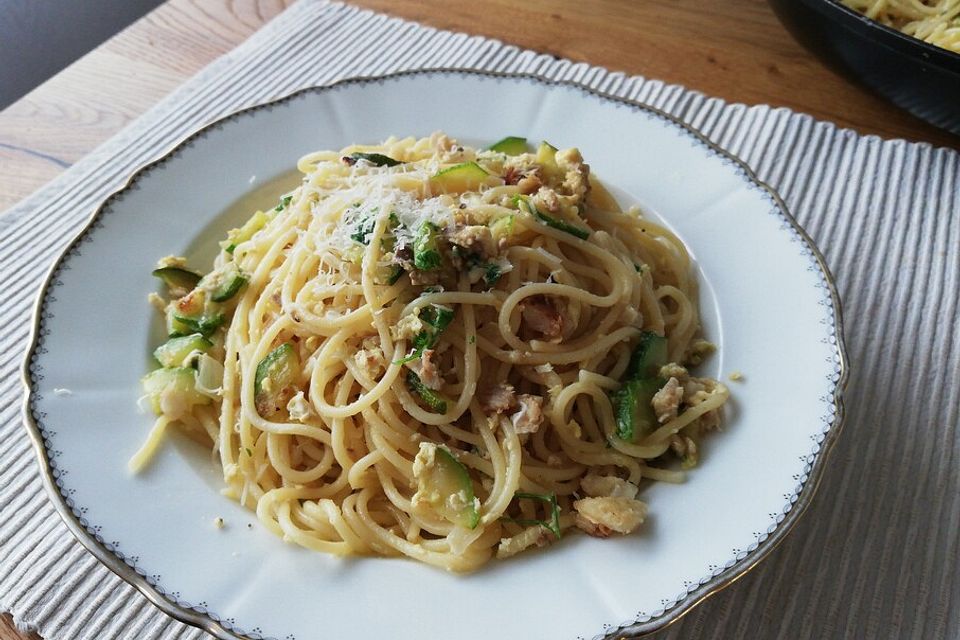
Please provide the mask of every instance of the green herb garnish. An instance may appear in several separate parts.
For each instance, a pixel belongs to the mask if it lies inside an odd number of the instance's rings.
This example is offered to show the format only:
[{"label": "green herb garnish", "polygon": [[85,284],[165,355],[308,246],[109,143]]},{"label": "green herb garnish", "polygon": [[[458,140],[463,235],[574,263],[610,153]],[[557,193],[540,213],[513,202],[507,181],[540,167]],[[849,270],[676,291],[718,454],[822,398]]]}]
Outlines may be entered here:
[{"label": "green herb garnish", "polygon": [[377,153],[371,153],[355,152],[349,156],[354,160],[364,160],[376,166],[384,166],[391,167],[401,164],[401,162],[395,159],[385,155]]},{"label": "green herb garnish", "polygon": [[540,494],[521,492],[516,492],[514,496],[517,499],[527,499],[540,501],[546,503],[550,509],[550,519],[546,520],[504,517],[500,519],[507,521],[523,525],[540,525],[555,535],[558,540],[562,537],[559,520],[560,514],[560,509],[555,494]]},{"label": "green herb garnish", "polygon": [[439,230],[437,226],[430,222],[424,222],[418,230],[413,244],[414,262],[414,266],[421,271],[435,270],[441,266],[442,258],[438,247]]},{"label": "green herb garnish", "polygon": [[454,316],[454,310],[438,305],[431,305],[420,310],[419,319],[428,326],[413,337],[412,343],[414,348],[411,354],[393,363],[395,364],[403,364],[420,358],[425,350],[433,348],[436,344],[440,335],[450,323]]},{"label": "green herb garnish", "polygon": [[484,272],[483,277],[484,281],[488,286],[492,286],[500,279],[503,274],[501,267],[495,263],[487,263],[483,266]]}]

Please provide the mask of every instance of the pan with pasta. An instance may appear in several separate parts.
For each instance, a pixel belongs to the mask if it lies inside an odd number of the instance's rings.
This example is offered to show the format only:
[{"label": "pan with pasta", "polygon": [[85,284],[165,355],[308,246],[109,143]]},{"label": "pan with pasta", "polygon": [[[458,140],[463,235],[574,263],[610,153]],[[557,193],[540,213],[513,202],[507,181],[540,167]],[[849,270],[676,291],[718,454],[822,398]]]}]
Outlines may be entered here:
[{"label": "pan with pasta", "polygon": [[873,19],[913,37],[956,53],[960,53],[960,0],[842,0],[843,4]]},{"label": "pan with pasta", "polygon": [[154,273],[166,283],[165,296],[150,295],[164,317],[169,338],[154,351],[161,366],[144,378],[145,395],[158,417],[152,431],[130,466],[137,471],[147,464],[171,426],[212,447],[223,472],[227,495],[255,511],[263,525],[292,543],[337,555],[402,555],[455,571],[467,571],[577,532],[603,537],[641,533],[648,508],[640,492],[645,480],[679,481],[696,462],[703,434],[719,426],[728,391],[722,383],[689,372],[714,348],[701,337],[697,286],[688,252],[677,237],[634,207],[624,212],[596,179],[577,148],[558,149],[545,142],[535,149],[514,136],[485,148],[472,148],[439,133],[426,138],[389,139],[382,144],[311,153],[298,162],[303,181],[271,210],[258,212],[227,236],[211,269],[203,276],[178,257],[163,258]]}]

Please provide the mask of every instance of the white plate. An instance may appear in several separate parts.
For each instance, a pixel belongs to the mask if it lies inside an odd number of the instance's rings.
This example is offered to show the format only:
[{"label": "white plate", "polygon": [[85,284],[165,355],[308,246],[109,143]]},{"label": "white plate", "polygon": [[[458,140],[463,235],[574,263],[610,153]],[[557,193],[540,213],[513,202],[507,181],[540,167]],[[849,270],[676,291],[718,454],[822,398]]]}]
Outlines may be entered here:
[{"label": "white plate", "polygon": [[[38,306],[35,336],[25,367],[27,418],[53,498],[73,532],[97,557],[173,616],[205,628],[218,637],[312,640],[343,637],[438,638],[592,638],[607,634],[636,635],[660,628],[756,564],[790,528],[809,501],[841,422],[841,392],[845,378],[836,291],[817,251],[777,198],[744,165],[661,113],[576,86],[523,77],[439,70],[341,82],[241,112],[205,129],[131,179],[127,188],[110,198],[53,269]],[[150,349],[161,339],[161,326],[145,297],[156,286],[150,272],[159,256],[186,253],[197,266],[210,260],[216,239],[257,207],[266,207],[297,179],[289,173],[300,154],[399,135],[426,135],[438,128],[470,143],[484,143],[512,134],[580,148],[591,167],[628,204],[636,202],[662,216],[692,250],[700,270],[706,334],[720,346],[706,373],[719,376],[742,370],[746,382],[730,384],[733,396],[724,431],[707,439],[703,462],[683,485],[654,484],[643,492],[652,516],[637,535],[603,541],[573,534],[555,545],[462,577],[401,559],[339,559],[284,543],[260,527],[253,515],[219,495],[220,474],[205,453],[181,441],[166,447],[146,474],[131,478],[125,465],[147,433],[152,417],[138,413],[139,379],[150,367]],[[228,524],[220,531],[211,524],[218,515]]]}]

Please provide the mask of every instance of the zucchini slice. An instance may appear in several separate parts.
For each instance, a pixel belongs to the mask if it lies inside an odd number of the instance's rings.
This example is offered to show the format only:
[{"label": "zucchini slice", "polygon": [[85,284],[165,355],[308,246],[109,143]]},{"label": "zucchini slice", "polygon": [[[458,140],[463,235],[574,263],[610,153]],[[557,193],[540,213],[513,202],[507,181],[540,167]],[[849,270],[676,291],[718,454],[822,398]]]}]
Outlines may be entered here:
[{"label": "zucchini slice", "polygon": [[210,292],[211,300],[215,302],[225,302],[233,298],[248,281],[235,264],[231,262],[215,271],[210,273],[200,281],[199,286]]},{"label": "zucchini slice", "polygon": [[380,268],[378,275],[375,281],[379,284],[393,285],[401,278],[405,271],[401,265],[395,264]]},{"label": "zucchini slice", "polygon": [[501,179],[489,173],[476,163],[471,161],[455,165],[440,171],[429,179],[434,190],[449,193],[461,193],[471,191],[477,191],[483,186],[495,186],[501,183]]},{"label": "zucchini slice", "polygon": [[643,378],[630,380],[622,385],[620,389],[613,394],[613,401],[617,436],[627,442],[637,442],[654,430],[658,424],[656,416],[652,406],[652,398],[666,382],[659,378]]},{"label": "zucchini slice", "polygon": [[556,154],[558,149],[544,140],[539,146],[536,155],[537,163],[541,165],[544,176],[548,181],[562,179],[562,173],[556,161]]},{"label": "zucchini slice", "polygon": [[195,352],[206,353],[214,344],[198,333],[172,338],[165,343],[156,348],[153,353],[154,357],[165,367],[181,367],[189,355]]},{"label": "zucchini slice", "polygon": [[185,295],[195,288],[200,281],[202,276],[196,272],[178,267],[168,266],[170,267],[163,267],[153,270],[152,275],[161,279],[167,287],[170,294],[174,297],[181,297]]},{"label": "zucchini slice", "polygon": [[270,220],[270,217],[264,212],[258,210],[242,227],[228,231],[227,239],[220,243],[221,247],[229,253],[233,253],[237,245],[250,240],[254,234],[263,229]]},{"label": "zucchini slice", "polygon": [[469,529],[474,529],[478,525],[480,518],[476,497],[467,469],[446,447],[425,443],[421,448],[414,463],[414,473],[418,481],[418,489],[415,498],[416,503],[429,505],[435,512],[453,524]]},{"label": "zucchini slice", "polygon": [[263,417],[269,417],[279,411],[284,399],[291,387],[295,384],[300,366],[298,354],[292,344],[284,343],[274,349],[265,357],[261,360],[256,369],[254,387],[256,411]]},{"label": "zucchini slice", "polygon": [[659,375],[659,371],[667,362],[667,338],[646,330],[641,335],[640,341],[632,354],[624,376],[625,382],[611,397],[614,408],[617,436],[628,442],[637,442],[657,428],[658,422],[652,406],[653,396],[667,383]]},{"label": "zucchini slice", "polygon": [[592,231],[571,224],[564,221],[547,215],[540,212],[529,197],[516,196],[515,200],[519,209],[525,207],[536,219],[547,226],[572,235],[586,241]]},{"label": "zucchini slice", "polygon": [[556,168],[556,163],[555,156],[558,150],[555,146],[546,141],[542,141],[537,150],[537,162],[552,168]]},{"label": "zucchini slice", "polygon": [[408,370],[406,376],[406,381],[412,392],[422,400],[427,407],[433,412],[442,414],[446,413],[448,404],[446,398],[442,395],[426,386],[414,371]]},{"label": "zucchini slice", "polygon": [[510,156],[520,155],[528,152],[528,147],[526,138],[513,136],[508,136],[488,147],[489,150],[503,153]]},{"label": "zucchini slice", "polygon": [[630,362],[624,375],[626,379],[658,377],[660,369],[667,364],[667,342],[666,338],[650,331],[646,331],[641,334],[640,341],[631,355]]},{"label": "zucchini slice", "polygon": [[498,218],[490,223],[489,227],[494,241],[498,243],[501,240],[508,238],[513,235],[515,224],[515,214],[509,214]]},{"label": "zucchini slice", "polygon": [[196,373],[192,368],[177,367],[157,369],[146,376],[142,379],[142,385],[149,398],[153,411],[158,415],[164,414],[174,420],[189,412],[192,407],[196,405],[208,404],[211,400],[197,391],[195,385]]}]

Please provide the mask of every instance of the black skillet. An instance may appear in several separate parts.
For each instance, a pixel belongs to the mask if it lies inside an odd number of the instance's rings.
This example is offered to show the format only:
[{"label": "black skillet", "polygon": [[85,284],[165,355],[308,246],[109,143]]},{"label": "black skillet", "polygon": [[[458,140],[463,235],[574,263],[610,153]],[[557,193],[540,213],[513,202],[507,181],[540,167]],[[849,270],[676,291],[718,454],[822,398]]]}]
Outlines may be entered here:
[{"label": "black skillet", "polygon": [[855,11],[832,0],[768,0],[775,13],[796,39],[830,66],[916,116],[940,128],[960,135],[960,55],[911,37],[870,19]]}]

